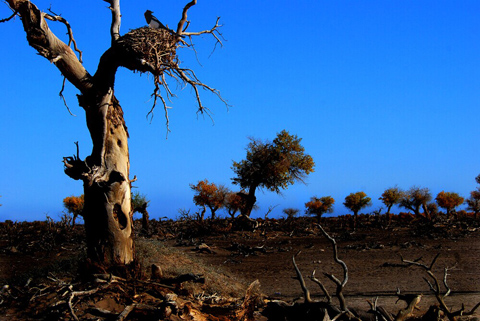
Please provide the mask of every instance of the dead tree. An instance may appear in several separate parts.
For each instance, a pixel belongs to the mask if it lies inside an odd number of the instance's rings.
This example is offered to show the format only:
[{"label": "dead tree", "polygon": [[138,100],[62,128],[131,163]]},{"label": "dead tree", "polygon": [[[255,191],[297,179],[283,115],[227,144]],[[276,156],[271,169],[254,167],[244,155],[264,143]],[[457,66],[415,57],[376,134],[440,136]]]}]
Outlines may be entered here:
[{"label": "dead tree", "polygon": [[[338,257],[338,251],[337,244],[334,238],[329,235],[323,228],[321,225],[317,224],[317,225],[326,239],[332,243],[333,251],[333,257],[335,262],[340,265],[343,271],[343,280],[341,280],[332,274],[326,273],[323,274],[336,285],[336,292],[335,294],[339,302],[339,308],[335,307],[332,303],[332,299],[322,282],[315,277],[315,270],[312,274],[311,279],[320,286],[327,299],[326,305],[321,308],[328,307],[325,311],[325,318],[329,319],[327,312],[327,310],[334,311],[335,315],[333,320],[343,317],[349,320],[360,320],[348,309],[343,292],[345,286],[348,281],[348,268],[345,262]],[[304,293],[304,300],[307,305],[315,302],[311,298],[310,292],[306,286],[304,279],[296,263],[295,258],[300,252],[298,252],[292,259],[293,264],[296,272],[297,278]]]},{"label": "dead tree", "polygon": [[334,261],[342,267],[343,273],[343,280],[341,281],[332,274],[324,273],[329,279],[335,283],[337,287],[336,290],[336,295],[339,301],[341,311],[348,311],[346,304],[345,298],[343,294],[343,290],[345,286],[348,281],[348,269],[346,263],[340,259],[339,259],[338,255],[338,251],[337,244],[334,238],[328,235],[321,225],[317,224],[320,229],[325,237],[332,243],[333,251],[333,255]]},{"label": "dead tree", "polygon": [[429,287],[431,292],[433,292],[439,304],[440,311],[443,311],[450,321],[456,321],[459,316],[472,315],[475,311],[480,305],[480,303],[476,304],[470,311],[466,311],[463,303],[461,309],[454,311],[448,307],[445,301],[445,298],[448,297],[451,292],[451,290],[447,283],[448,272],[449,268],[444,268],[443,282],[442,282],[445,289],[445,293],[442,293],[441,284],[439,280],[432,270],[440,254],[439,252],[429,265],[419,262],[419,260],[409,261],[411,260],[405,260],[402,256],[402,262],[407,264],[407,266],[415,266],[419,267],[425,271],[429,278],[424,278]]},{"label": "dead tree", "polygon": [[[89,259],[107,265],[126,265],[134,260],[133,222],[133,215],[131,203],[131,182],[129,175],[128,131],[123,116],[123,111],[114,93],[115,74],[118,68],[123,67],[133,71],[152,73],[154,80],[153,105],[151,113],[159,100],[163,105],[166,115],[168,131],[168,109],[165,99],[173,96],[165,77],[170,76],[194,89],[199,113],[209,113],[200,100],[199,89],[202,88],[215,94],[224,102],[217,90],[204,84],[198,79],[193,71],[180,67],[176,49],[182,46],[191,46],[192,36],[210,33],[220,42],[218,18],[212,29],[199,32],[187,32],[187,11],[198,1],[192,0],[184,7],[181,18],[175,31],[168,29],[154,29],[146,27],[135,29],[122,36],[120,34],[121,17],[120,0],[103,0],[109,4],[112,13],[111,32],[111,46],[101,57],[96,71],[93,75],[86,70],[82,64],[81,54],[74,39],[72,29],[66,19],[40,11],[36,5],[27,0],[6,0],[12,11],[12,16],[0,22],[5,22],[17,15],[21,17],[29,45],[58,68],[64,77],[80,91],[78,98],[79,104],[85,111],[87,124],[93,144],[91,155],[82,160],[78,154],[64,158],[65,172],[70,178],[83,181],[85,200],[84,215],[87,243],[87,254]],[[69,39],[66,45],[49,28],[47,20],[62,22],[67,28]],[[70,46],[73,44],[78,56]],[[161,91],[165,92],[163,97]]]}]

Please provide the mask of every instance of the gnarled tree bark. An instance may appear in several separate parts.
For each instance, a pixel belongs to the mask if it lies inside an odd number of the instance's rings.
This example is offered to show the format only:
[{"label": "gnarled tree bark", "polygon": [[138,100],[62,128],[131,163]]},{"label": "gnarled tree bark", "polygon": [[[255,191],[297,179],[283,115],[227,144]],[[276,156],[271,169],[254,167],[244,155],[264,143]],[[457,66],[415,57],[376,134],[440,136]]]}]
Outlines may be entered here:
[{"label": "gnarled tree bark", "polygon": [[[81,92],[78,96],[79,104],[85,111],[87,124],[93,144],[91,155],[81,160],[78,155],[64,158],[65,173],[73,179],[83,181],[85,202],[83,211],[87,241],[87,254],[89,259],[107,266],[126,265],[134,261],[133,212],[131,202],[131,182],[129,178],[129,167],[128,132],[124,121],[122,109],[114,94],[115,75],[118,67],[122,66],[134,71],[151,72],[155,79],[155,98],[160,97],[166,110],[165,102],[159,93],[160,83],[167,91],[167,96],[171,94],[165,81],[164,74],[177,76],[181,80],[191,85],[197,93],[198,110],[203,112],[203,107],[199,99],[197,85],[214,93],[220,98],[218,91],[205,85],[193,76],[193,80],[187,76],[194,73],[179,67],[176,55],[176,49],[180,43],[188,46],[182,38],[182,33],[188,36],[183,27],[186,12],[196,1],[190,2],[185,8],[179,26],[179,34],[172,34],[165,30],[146,28],[136,29],[120,37],[120,0],[103,0],[109,3],[112,11],[112,23],[111,27],[112,45],[102,56],[94,77],[89,74],[70,46],[61,41],[50,30],[45,18],[64,22],[69,29],[70,43],[73,39],[71,30],[65,19],[55,19],[40,10],[28,0],[6,0],[14,13],[20,15],[29,44],[42,56],[48,59],[61,71],[62,75]],[[208,33],[219,32],[217,23]]]}]

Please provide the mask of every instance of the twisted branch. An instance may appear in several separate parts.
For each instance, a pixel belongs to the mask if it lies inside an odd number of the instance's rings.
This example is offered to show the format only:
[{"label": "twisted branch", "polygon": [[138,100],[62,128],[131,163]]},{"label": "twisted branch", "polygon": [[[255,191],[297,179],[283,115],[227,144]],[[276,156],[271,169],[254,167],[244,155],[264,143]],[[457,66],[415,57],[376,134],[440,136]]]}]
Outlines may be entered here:
[{"label": "twisted branch", "polygon": [[306,303],[311,303],[313,302],[311,298],[310,293],[307,287],[306,287],[304,279],[296,263],[295,258],[295,257],[301,253],[301,251],[298,251],[293,257],[292,255],[292,260],[296,273],[298,281],[299,280],[302,290],[304,293],[304,298]]},{"label": "twisted branch", "polygon": [[182,32],[183,37],[184,36],[188,36],[191,40],[190,36],[196,36],[204,34],[211,34],[217,41],[218,44],[219,42],[221,46],[223,46],[223,42],[219,39],[224,37],[223,36],[222,34],[218,29],[223,26],[219,24],[220,17],[217,17],[217,19],[215,25],[210,29],[197,32]]},{"label": "twisted branch", "polygon": [[187,13],[190,7],[191,7],[197,3],[197,0],[193,0],[187,4],[184,8],[182,13],[182,17],[178,24],[177,29],[177,35],[179,36],[178,40],[180,41],[181,38],[180,37],[183,33],[183,32],[188,26],[184,29],[183,27],[185,23],[187,20]]},{"label": "twisted branch", "polygon": [[332,298],[328,291],[320,280],[317,279],[315,275],[316,271],[314,270],[309,278],[318,285],[319,285],[321,289],[325,295],[327,299],[327,303],[330,304],[331,304],[332,300]]},{"label": "twisted branch", "polygon": [[332,274],[326,273],[323,274],[331,280],[337,285],[336,294],[339,301],[341,310],[344,311],[348,311],[345,298],[343,294],[343,289],[348,281],[348,270],[347,266],[345,262],[338,258],[338,251],[337,244],[334,238],[331,237],[323,228],[320,224],[316,224],[320,229],[325,237],[332,243],[333,249],[333,257],[335,262],[339,264],[342,268],[344,273],[343,281],[341,281],[336,277]]},{"label": "twisted branch", "polygon": [[56,14],[51,11],[51,9],[47,9],[54,15],[51,15],[47,13],[43,13],[44,17],[49,20],[63,23],[66,27],[69,38],[68,47],[69,45],[70,47],[73,42],[74,48],[74,49],[79,55],[79,59],[80,63],[83,63],[82,58],[83,53],[77,46],[77,44],[73,36],[73,32],[71,27],[68,21],[59,15]]},{"label": "twisted branch", "polygon": [[[206,114],[211,118],[209,109],[204,106],[201,101],[199,92],[198,87],[200,87],[214,94],[228,107],[228,103],[223,99],[220,93],[217,89],[211,87],[199,81],[194,72],[189,69],[185,69],[177,68],[172,71],[177,74],[182,80],[190,85],[194,90],[196,95],[198,106],[197,113]],[[190,74],[191,78],[186,74]]]},{"label": "twisted branch", "polygon": [[60,98],[62,99],[66,108],[70,115],[77,117],[76,116],[76,115],[72,113],[69,107],[63,94],[64,88],[65,90],[66,77],[63,77],[62,87],[59,93]]}]

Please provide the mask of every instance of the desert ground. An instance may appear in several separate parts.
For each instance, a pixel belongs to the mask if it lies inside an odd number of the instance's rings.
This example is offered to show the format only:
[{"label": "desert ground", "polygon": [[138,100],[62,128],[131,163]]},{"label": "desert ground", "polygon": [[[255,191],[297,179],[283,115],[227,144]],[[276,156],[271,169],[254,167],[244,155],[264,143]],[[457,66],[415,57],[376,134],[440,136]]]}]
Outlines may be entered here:
[{"label": "desert ground", "polygon": [[[283,301],[289,304],[305,300],[292,260],[293,255],[314,301],[325,301],[326,297],[320,287],[311,280],[312,271],[325,286],[335,304],[336,286],[325,274],[333,275],[342,281],[345,275],[341,265],[335,262],[332,242],[321,233],[314,218],[297,218],[292,220],[258,219],[255,227],[246,225],[238,226],[234,221],[222,220],[200,222],[192,221],[151,221],[148,231],[142,231],[138,221],[136,241],[138,261],[136,279],[152,279],[150,268],[152,262],[160,267],[166,280],[182,274],[205,276],[205,283],[200,286],[182,286],[183,292],[174,292],[197,300],[200,296],[212,298],[243,296],[248,285],[258,279],[263,302]],[[434,222],[408,217],[396,218],[389,223],[385,216],[361,216],[355,230],[351,225],[351,217],[323,218],[319,223],[336,242],[338,258],[346,263],[348,280],[342,291],[349,308],[368,312],[370,302],[375,302],[393,313],[405,307],[404,301],[398,301],[397,290],[403,295],[423,295],[414,315],[421,315],[438,302],[426,279],[430,280],[426,270],[417,264],[428,267],[433,263],[432,272],[439,282],[442,296],[450,289],[444,300],[451,310],[472,310],[480,300],[480,221],[471,217],[438,219]],[[47,222],[20,223],[6,222],[0,226],[0,287],[0,320],[71,320],[68,308],[52,308],[66,303],[59,298],[58,288],[68,292],[67,284],[80,287],[78,267],[84,258],[83,226],[70,227],[67,222]],[[92,312],[92,306],[99,305],[113,313],[120,314],[129,299],[116,299],[114,304],[106,304],[106,297],[112,294],[98,292],[95,298],[78,298],[73,308],[79,319],[110,320],[107,316],[102,317]],[[262,314],[262,304],[258,304],[254,319],[271,320]],[[226,313],[210,308],[211,320],[217,320]],[[126,320],[148,320],[137,313]],[[142,290],[137,286],[134,291],[136,296]],[[146,292],[155,297],[151,289]],[[415,261],[417,265],[406,262]]]}]

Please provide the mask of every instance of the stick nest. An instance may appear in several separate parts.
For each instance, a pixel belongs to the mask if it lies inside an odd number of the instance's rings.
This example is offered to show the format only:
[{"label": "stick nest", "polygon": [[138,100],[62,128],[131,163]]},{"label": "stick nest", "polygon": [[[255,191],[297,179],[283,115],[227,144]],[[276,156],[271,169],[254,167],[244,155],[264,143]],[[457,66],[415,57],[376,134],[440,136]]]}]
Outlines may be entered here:
[{"label": "stick nest", "polygon": [[167,70],[174,68],[178,68],[178,59],[176,54],[176,50],[178,43],[177,37],[170,32],[164,29],[155,29],[146,27],[142,27],[129,32],[120,38],[115,45],[116,49],[121,49],[122,54],[134,59],[122,59],[122,61],[127,61],[136,62],[134,66],[124,66],[130,69],[145,72],[150,72],[156,76],[161,76]]}]

